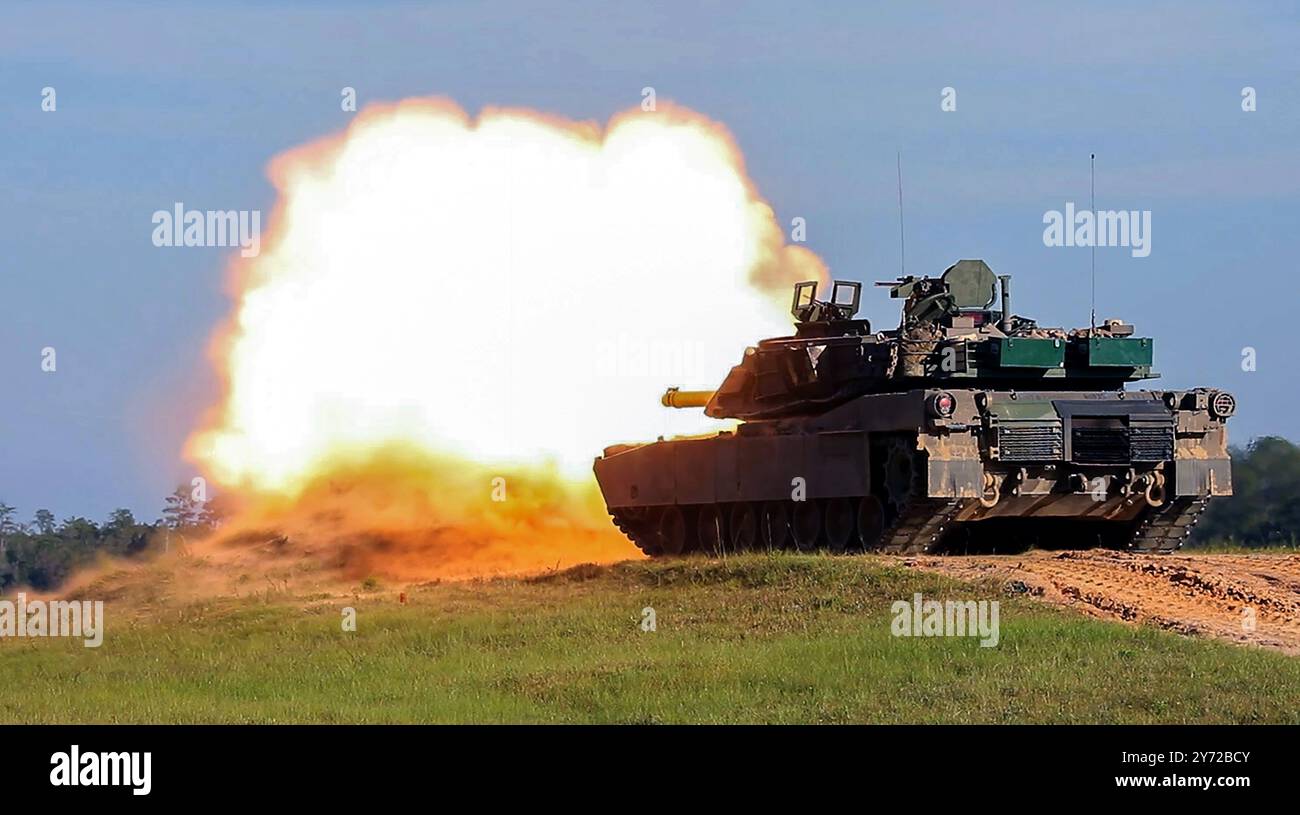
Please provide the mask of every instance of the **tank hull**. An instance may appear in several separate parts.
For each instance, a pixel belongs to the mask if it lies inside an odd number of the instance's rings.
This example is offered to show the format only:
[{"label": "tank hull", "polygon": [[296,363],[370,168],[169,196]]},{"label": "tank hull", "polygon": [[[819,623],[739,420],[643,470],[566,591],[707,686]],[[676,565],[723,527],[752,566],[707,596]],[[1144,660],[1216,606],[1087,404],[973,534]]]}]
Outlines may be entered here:
[{"label": "tank hull", "polygon": [[[858,549],[919,553],[976,545],[997,550],[1028,545],[1111,546],[1169,552],[1181,544],[1210,497],[1232,494],[1231,473],[1224,422],[1214,419],[1197,392],[952,390],[923,389],[861,396],[818,415],[745,422],[730,433],[611,447],[595,463],[594,472],[614,521],[649,555],[764,547]],[[939,396],[951,398],[951,409],[943,416],[932,407]]]}]

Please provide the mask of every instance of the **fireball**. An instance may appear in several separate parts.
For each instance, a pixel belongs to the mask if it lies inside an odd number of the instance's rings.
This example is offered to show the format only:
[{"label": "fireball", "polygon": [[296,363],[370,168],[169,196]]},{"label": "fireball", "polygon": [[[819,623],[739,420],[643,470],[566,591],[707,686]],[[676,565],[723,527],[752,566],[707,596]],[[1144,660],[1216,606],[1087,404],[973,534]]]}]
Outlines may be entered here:
[{"label": "fireball", "polygon": [[825,277],[821,261],[802,247],[786,245],[771,207],[757,196],[730,135],[716,123],[680,107],[627,111],[601,127],[519,110],[486,110],[475,119],[446,101],[417,100],[365,109],[343,134],[286,152],[269,165],[278,200],[260,256],[234,260],[234,315],[213,346],[226,384],[224,399],[190,441],[189,452],[217,482],[260,494],[296,495],[316,481],[389,450],[490,468],[542,465],[567,480],[587,480],[593,456],[609,443],[710,429],[712,422],[697,414],[667,418],[657,398],[666,385],[714,386],[755,338],[789,333],[788,292],[792,281]]}]

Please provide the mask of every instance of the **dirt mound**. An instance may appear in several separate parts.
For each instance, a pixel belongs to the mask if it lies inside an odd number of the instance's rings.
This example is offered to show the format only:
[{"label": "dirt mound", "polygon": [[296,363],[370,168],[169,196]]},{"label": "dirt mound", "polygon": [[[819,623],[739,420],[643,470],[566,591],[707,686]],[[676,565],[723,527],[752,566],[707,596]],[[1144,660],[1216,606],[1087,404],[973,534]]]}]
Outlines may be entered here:
[{"label": "dirt mound", "polygon": [[1189,635],[1203,635],[1300,654],[1300,554],[1225,555],[1221,554],[1143,555],[1105,550],[1055,552],[1035,551],[1015,556],[923,557],[906,559],[907,564],[962,579],[995,579],[1048,601],[1103,618],[1150,624]]}]

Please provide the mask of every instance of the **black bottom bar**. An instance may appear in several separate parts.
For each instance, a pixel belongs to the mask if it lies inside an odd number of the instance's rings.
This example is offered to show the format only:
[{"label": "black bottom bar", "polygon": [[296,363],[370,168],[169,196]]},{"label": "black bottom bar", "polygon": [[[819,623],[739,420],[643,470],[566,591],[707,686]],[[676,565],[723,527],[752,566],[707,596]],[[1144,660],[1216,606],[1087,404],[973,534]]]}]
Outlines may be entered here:
[{"label": "black bottom bar", "polygon": [[[1045,801],[1202,796],[1202,800],[1227,801],[1257,792],[1283,793],[1294,771],[1294,745],[1300,728],[1231,726],[1005,726],[723,727],[131,726],[0,726],[6,749],[3,783],[6,801],[91,802],[203,804],[286,801],[334,806],[351,801],[385,808],[405,797],[446,806],[461,795],[552,800],[562,788],[566,799],[609,785],[648,792],[702,785],[698,798],[750,796],[777,782],[812,796],[842,793],[847,783],[864,802],[905,792],[916,801],[948,796],[1050,795]],[[71,785],[72,769],[79,780],[119,781],[116,786]]]}]

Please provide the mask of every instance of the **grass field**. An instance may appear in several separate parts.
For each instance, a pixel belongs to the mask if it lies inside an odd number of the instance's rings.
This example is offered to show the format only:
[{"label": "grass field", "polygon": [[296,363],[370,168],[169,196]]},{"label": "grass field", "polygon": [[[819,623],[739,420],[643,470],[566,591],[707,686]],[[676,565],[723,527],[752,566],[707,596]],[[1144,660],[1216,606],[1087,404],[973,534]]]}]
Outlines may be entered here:
[{"label": "grass field", "polygon": [[[533,579],[437,584],[408,589],[406,605],[382,585],[351,598],[300,598],[273,593],[254,599],[226,599],[134,615],[110,602],[104,644],[92,650],[77,640],[0,640],[0,721],[17,722],[1300,722],[1300,660],[1281,654],[1182,637],[1155,629],[1094,621],[980,584],[962,583],[861,557],[754,555],[717,562],[690,560],[581,568]],[[1001,643],[981,649],[975,639],[893,637],[890,604],[918,592],[932,599],[999,599]],[[356,632],[343,632],[341,608],[356,607]],[[655,609],[657,631],[640,630],[644,607]]]},{"label": "grass field", "polygon": [[1206,541],[1196,541],[1193,537],[1193,542],[1183,547],[1180,552],[1191,554],[1213,553],[1222,554],[1250,555],[1267,553],[1280,555],[1300,553],[1300,545],[1293,543],[1277,543],[1266,547],[1248,546],[1233,541],[1221,539],[1214,539]]}]

